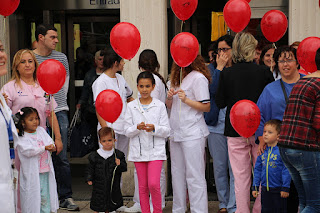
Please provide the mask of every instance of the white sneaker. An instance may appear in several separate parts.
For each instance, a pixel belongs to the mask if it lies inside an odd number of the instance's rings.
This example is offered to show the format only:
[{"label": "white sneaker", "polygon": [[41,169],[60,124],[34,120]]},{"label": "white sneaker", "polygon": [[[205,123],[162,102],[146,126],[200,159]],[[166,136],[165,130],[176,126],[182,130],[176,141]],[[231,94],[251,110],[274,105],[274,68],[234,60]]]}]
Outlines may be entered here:
[{"label": "white sneaker", "polygon": [[116,212],[124,212],[126,208],[127,210],[127,207],[126,206],[122,206],[120,207],[115,211],[114,210],[114,212],[118,211]]},{"label": "white sneaker", "polygon": [[125,209],[124,212],[131,213],[136,213],[141,212],[141,209],[139,204],[135,203],[132,207],[128,208]]}]

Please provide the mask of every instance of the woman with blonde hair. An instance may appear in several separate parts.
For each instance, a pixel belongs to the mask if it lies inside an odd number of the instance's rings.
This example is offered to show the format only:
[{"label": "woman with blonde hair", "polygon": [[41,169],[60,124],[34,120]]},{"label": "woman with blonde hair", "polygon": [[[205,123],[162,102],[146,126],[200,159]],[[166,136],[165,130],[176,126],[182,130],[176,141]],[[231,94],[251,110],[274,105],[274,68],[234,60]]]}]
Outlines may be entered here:
[{"label": "woman with blonde hair", "polygon": [[[254,164],[257,157],[258,146],[255,142],[255,137],[253,136],[249,137],[248,139],[240,136],[233,128],[230,121],[230,111],[232,107],[237,101],[245,99],[257,102],[260,95],[266,85],[274,80],[273,76],[267,67],[258,65],[253,62],[255,55],[255,51],[257,43],[256,39],[249,33],[238,33],[234,39],[232,47],[232,57],[234,65],[221,72],[216,98],[216,103],[219,108],[227,107],[225,122],[225,126],[224,135],[227,136],[228,144],[228,150],[231,167],[234,175],[234,180],[236,200],[237,209],[236,212],[246,213],[250,213],[250,197],[251,175],[251,164],[250,160],[251,156]],[[261,212],[261,207],[260,198],[258,198],[255,203],[253,208],[253,212]]]},{"label": "woman with blonde hair", "polygon": [[206,66],[202,57],[198,55],[196,59],[187,67],[182,69],[174,63],[171,70],[171,84],[168,92],[166,101],[167,107],[171,109],[170,122],[171,132],[170,139],[171,164],[173,195],[173,205],[172,212],[175,213],[185,212],[186,208],[186,186],[188,189],[191,212],[196,213],[208,213],[207,187],[205,177],[205,163],[204,159],[206,138],[209,134],[208,128],[204,119],[203,112],[208,112],[210,109],[210,103],[209,84],[211,80],[210,72]]}]

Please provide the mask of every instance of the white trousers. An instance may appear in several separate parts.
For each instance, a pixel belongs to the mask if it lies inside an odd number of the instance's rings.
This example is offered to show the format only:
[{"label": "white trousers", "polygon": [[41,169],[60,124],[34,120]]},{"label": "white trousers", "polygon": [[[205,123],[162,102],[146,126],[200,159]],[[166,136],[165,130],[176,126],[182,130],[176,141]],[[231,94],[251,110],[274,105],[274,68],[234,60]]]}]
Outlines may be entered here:
[{"label": "white trousers", "polygon": [[[160,182],[161,193],[162,201],[162,209],[165,208],[165,202],[166,184],[166,178],[164,166],[163,164],[161,171]],[[140,206],[139,192],[138,181],[136,169],[134,167],[134,178],[135,188],[133,200],[134,202],[135,203]],[[152,206],[151,194],[150,197],[150,206]]]},{"label": "white trousers", "polygon": [[188,192],[190,203],[190,209],[192,213],[208,213],[208,209],[207,186],[205,178],[205,163],[204,158],[205,152],[206,138],[195,139],[197,140],[177,142],[171,141],[170,144],[171,168],[172,176],[173,198],[173,204],[172,213],[185,213],[186,209],[186,190],[188,187]]}]

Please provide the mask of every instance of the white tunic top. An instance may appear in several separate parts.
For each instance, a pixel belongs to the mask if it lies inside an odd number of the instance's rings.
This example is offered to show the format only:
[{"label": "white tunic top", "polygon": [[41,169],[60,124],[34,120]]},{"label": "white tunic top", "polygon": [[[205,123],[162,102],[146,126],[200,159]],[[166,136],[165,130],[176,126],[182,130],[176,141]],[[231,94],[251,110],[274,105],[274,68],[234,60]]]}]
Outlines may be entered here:
[{"label": "white tunic top", "polygon": [[[174,95],[171,110],[170,119],[171,133],[170,138],[177,142],[182,141],[188,141],[205,137],[209,136],[209,131],[204,119],[203,112],[195,109],[180,101],[178,95]],[[206,103],[210,102],[209,83],[206,77],[201,73],[196,71],[192,71],[183,79],[181,84],[181,88],[185,93],[187,97],[192,100],[201,102]],[[175,88],[176,91],[180,88]]]},{"label": "white tunic top", "polygon": [[5,119],[0,112],[0,206],[2,210],[5,210],[5,212],[15,212],[14,201],[14,194],[13,177],[12,172],[10,155],[9,148],[9,142],[7,129],[6,120],[11,122],[12,130],[15,137],[17,135],[14,123],[11,117],[11,111],[6,104],[4,97],[0,94],[0,99],[3,105],[0,104],[0,107],[5,117]]},{"label": "white tunic top", "polygon": [[[162,160],[166,160],[165,140],[170,135],[170,129],[168,117],[165,105],[162,102],[155,98],[153,98],[152,102],[148,105],[146,109],[143,109],[139,99],[137,99],[129,103],[128,106],[125,119],[125,135],[130,138],[130,145],[128,159],[130,161],[136,162],[147,161]],[[142,122],[144,122],[147,124],[154,124],[155,128],[155,132],[147,132],[144,130],[138,130],[136,126]]]},{"label": "white tunic top", "polygon": [[[110,89],[115,91],[118,92],[122,99],[123,105],[122,111],[118,119],[112,124],[107,122],[108,126],[113,128],[116,133],[121,134],[123,135],[124,133],[123,127],[125,114],[127,105],[127,98],[131,97],[133,92],[121,74],[116,73],[116,78],[111,78],[103,72],[94,82],[92,86],[92,89],[94,97],[94,102],[95,102],[99,93],[103,91],[103,90]],[[101,127],[99,122],[98,125],[98,129],[102,128]]]}]

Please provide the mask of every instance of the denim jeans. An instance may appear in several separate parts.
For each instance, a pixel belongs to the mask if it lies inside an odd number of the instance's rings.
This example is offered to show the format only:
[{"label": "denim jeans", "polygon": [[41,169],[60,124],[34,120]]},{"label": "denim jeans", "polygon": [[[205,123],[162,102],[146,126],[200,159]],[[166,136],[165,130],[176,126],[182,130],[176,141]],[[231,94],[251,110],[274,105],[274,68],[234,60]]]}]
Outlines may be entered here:
[{"label": "denim jeans", "polygon": [[[211,132],[208,137],[208,145],[211,157],[213,158],[213,163],[214,175],[217,193],[220,204],[218,209],[225,208],[231,213],[236,211],[236,201],[234,187],[234,178],[233,174],[229,160],[228,150],[227,137],[222,134],[214,133]],[[230,176],[230,182],[228,181]]]},{"label": "denim jeans", "polygon": [[320,212],[320,152],[299,150],[280,147],[280,151],[281,157],[285,165],[288,169],[298,192],[299,200],[299,205],[300,213],[313,213]]},{"label": "denim jeans", "polygon": [[57,119],[59,124],[62,141],[63,145],[63,149],[58,156],[56,153],[53,153],[52,157],[55,171],[55,175],[57,183],[57,187],[59,196],[59,200],[63,200],[72,197],[71,176],[71,174],[69,162],[67,156],[67,151],[68,131],[69,123],[68,118],[67,111],[61,111],[56,113]]}]

